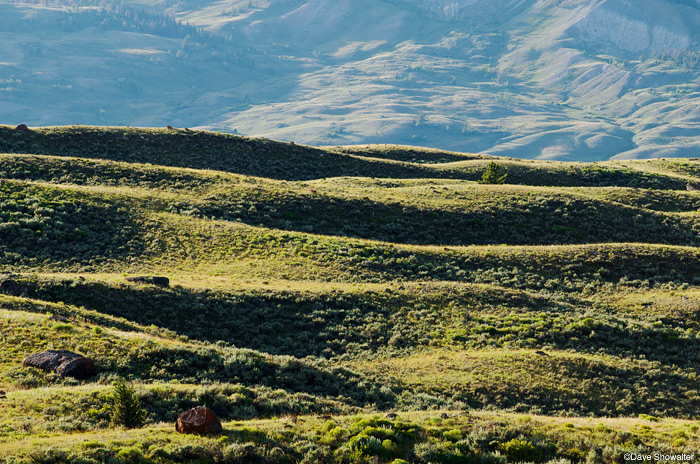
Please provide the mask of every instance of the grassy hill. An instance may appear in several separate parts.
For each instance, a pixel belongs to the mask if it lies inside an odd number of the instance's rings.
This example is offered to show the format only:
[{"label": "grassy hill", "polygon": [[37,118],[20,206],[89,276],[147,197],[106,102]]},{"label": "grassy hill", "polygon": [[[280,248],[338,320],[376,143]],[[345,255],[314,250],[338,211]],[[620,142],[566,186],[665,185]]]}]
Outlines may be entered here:
[{"label": "grassy hill", "polygon": [[[685,183],[700,181],[700,160],[650,160],[590,164],[525,161],[393,146],[311,147],[200,131],[58,126],[23,132],[4,126],[0,130],[0,360],[0,388],[8,394],[0,403],[0,459],[9,462],[247,462],[430,463],[495,462],[623,462],[625,452],[695,453],[700,445],[698,372],[700,283],[700,193],[685,190]],[[45,349],[69,349],[94,358],[100,375],[83,382],[21,367],[25,355]],[[133,383],[146,410],[146,427],[135,432],[111,426],[111,383],[122,377]],[[214,409],[224,422],[225,434],[214,438],[176,435],[172,425],[179,412],[202,403]],[[491,160],[509,170],[504,186],[475,183]],[[131,275],[164,275],[172,281],[169,288],[126,282]]]}]

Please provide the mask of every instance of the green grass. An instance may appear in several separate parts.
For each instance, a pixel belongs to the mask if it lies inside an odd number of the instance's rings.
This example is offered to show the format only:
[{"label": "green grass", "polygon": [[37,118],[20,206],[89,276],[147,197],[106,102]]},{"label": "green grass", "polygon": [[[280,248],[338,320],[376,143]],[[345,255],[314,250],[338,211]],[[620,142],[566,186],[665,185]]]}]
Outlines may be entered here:
[{"label": "green grass", "polygon": [[39,129],[25,134],[5,126],[0,128],[0,152],[9,153],[50,155],[100,159],[199,169],[207,169],[287,180],[305,180],[315,178],[348,175],[373,175],[383,173],[382,177],[426,177],[431,170],[419,165],[354,157],[315,148],[263,139],[255,139],[209,132],[159,129],[61,127]]},{"label": "green grass", "polygon": [[394,382],[406,391],[421,392],[416,397],[405,394],[403,408],[426,408],[442,406],[440,399],[446,397],[458,400],[472,408],[505,409],[563,416],[575,416],[585,411],[590,415],[619,417],[632,416],[644,410],[654,415],[693,417],[692,410],[700,399],[695,380],[696,371],[688,366],[681,367],[642,357],[613,356],[600,351],[596,354],[589,354],[583,349],[574,347],[575,343],[568,346],[566,351],[557,349],[538,354],[534,349],[516,349],[507,343],[506,348],[466,349],[432,349],[405,356],[393,356],[365,362],[351,363],[352,367],[370,378]]},{"label": "green grass", "polygon": [[[550,186],[611,186],[682,190],[688,180],[697,179],[698,162],[678,160],[577,163],[530,161],[481,155],[477,156],[419,148],[388,145],[317,148],[282,142],[200,131],[72,126],[34,129],[30,132],[19,132],[8,126],[0,126],[0,153],[29,154],[96,159],[219,171],[293,181],[308,180],[342,176],[409,179],[440,178],[478,180],[489,161],[498,160],[508,171],[507,182],[511,184]],[[31,174],[32,169],[17,169],[15,175]],[[58,169],[59,177],[66,175],[65,171]],[[86,161],[86,167],[95,164]]]},{"label": "green grass", "polygon": [[[98,215],[107,204],[118,209],[126,203],[136,203],[139,208],[130,207],[131,215],[170,212],[188,216],[237,222],[273,229],[362,238],[396,243],[465,245],[480,244],[541,245],[639,241],[680,245],[697,245],[700,226],[696,213],[700,198],[694,191],[648,190],[614,187],[597,189],[477,185],[470,181],[413,179],[409,180],[385,180],[346,177],[304,182],[289,182],[220,173],[172,169],[70,158],[0,156],[0,173],[9,179],[3,187],[6,191],[5,232],[41,234],[41,222],[25,224],[31,215],[40,217],[54,212],[55,200],[42,204],[43,191],[58,196],[51,186],[61,188],[63,203],[76,194]],[[26,202],[45,209],[20,211]],[[110,215],[123,222],[137,220],[115,214]],[[646,230],[641,237],[636,230]],[[65,228],[72,227],[61,220]]]},{"label": "green grass", "polygon": [[[0,130],[0,167],[0,280],[14,280],[0,296],[0,386],[8,395],[0,404],[0,455],[14,462],[194,462],[206,455],[221,462],[431,462],[503,462],[525,452],[534,462],[608,462],[631,450],[689,451],[697,448],[698,374],[700,279],[698,194],[680,189],[695,175],[695,161],[580,164],[526,162],[387,146],[317,149],[217,134],[136,129],[48,128],[27,134]],[[20,366],[25,355],[44,349],[69,349],[95,358],[100,375],[84,383]],[[146,428],[138,433],[110,428],[110,384],[121,376],[133,382],[146,411]],[[205,403],[228,423],[220,439],[175,436],[171,425],[180,411]],[[485,164],[494,159],[509,169],[508,180],[524,185],[477,185]],[[170,278],[170,288],[126,282],[132,275],[162,275]],[[441,421],[436,410],[471,414]],[[385,411],[399,411],[400,424],[380,418]],[[334,425],[316,416],[339,415]],[[279,418],[299,415],[297,423]]]},{"label": "green grass", "polygon": [[566,419],[487,412],[460,415],[458,411],[446,411],[453,418],[441,419],[439,410],[425,413],[402,413],[394,422],[377,415],[336,416],[331,420],[310,416],[291,423],[283,418],[242,422],[225,422],[222,437],[196,438],[174,434],[169,424],[157,424],[142,430],[105,430],[76,434],[60,434],[51,436],[20,438],[8,441],[3,447],[4,457],[11,456],[10,462],[48,462],[64,460],[71,462],[112,459],[116,462],[247,462],[297,462],[305,456],[308,462],[369,462],[372,458],[372,446],[376,446],[382,461],[389,462],[401,457],[423,462],[451,459],[455,462],[511,462],[514,442],[524,442],[537,462],[564,458],[576,462],[589,458],[603,463],[621,459],[626,449],[664,453],[682,453],[693,454],[698,445],[697,422],[670,420],[652,422],[642,419]]}]

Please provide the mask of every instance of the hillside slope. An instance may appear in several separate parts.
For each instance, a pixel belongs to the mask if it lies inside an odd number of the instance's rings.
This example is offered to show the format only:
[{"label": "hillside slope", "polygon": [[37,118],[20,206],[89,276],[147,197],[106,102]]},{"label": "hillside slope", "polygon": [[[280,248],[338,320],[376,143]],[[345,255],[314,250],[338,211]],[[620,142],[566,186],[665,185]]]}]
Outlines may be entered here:
[{"label": "hillside slope", "polygon": [[0,65],[1,120],[32,125],[65,124],[106,124],[195,127],[315,145],[389,143],[526,158],[578,161],[700,156],[697,138],[700,31],[700,6],[696,1],[652,0],[639,4],[626,0],[500,0],[496,1],[338,0],[175,1],[131,0],[118,3],[78,0],[0,2],[0,36],[6,45]]},{"label": "hillside slope", "polygon": [[[0,458],[14,462],[254,462],[411,463],[492,462],[612,462],[629,452],[693,453],[700,446],[697,375],[700,291],[700,252],[698,248],[700,193],[680,189],[700,174],[699,161],[661,160],[592,164],[518,161],[391,146],[317,148],[211,133],[120,128],[66,127],[23,132],[0,128],[0,194],[0,339],[6,348],[0,356],[0,387],[8,397],[0,403]],[[45,349],[69,349],[95,358],[99,375],[82,382],[20,366],[25,355]],[[136,433],[110,426],[111,383],[120,376],[133,382],[146,410],[146,428]],[[178,413],[199,403],[213,408],[224,422],[225,434],[216,439],[175,435],[171,425]],[[483,185],[475,182],[489,160],[503,165],[522,185]],[[132,275],[161,275],[170,278],[169,288],[124,281]]]}]

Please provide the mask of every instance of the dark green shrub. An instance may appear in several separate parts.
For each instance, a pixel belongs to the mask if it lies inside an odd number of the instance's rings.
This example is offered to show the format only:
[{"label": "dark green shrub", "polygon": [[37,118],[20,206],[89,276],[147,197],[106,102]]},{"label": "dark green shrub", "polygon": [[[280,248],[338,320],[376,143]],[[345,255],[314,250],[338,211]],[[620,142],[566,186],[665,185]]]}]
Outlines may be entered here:
[{"label": "dark green shrub", "polygon": [[374,436],[369,436],[364,434],[360,434],[350,439],[347,445],[351,451],[361,456],[376,456],[382,453],[382,441]]},{"label": "dark green shrub", "polygon": [[146,462],[146,459],[143,454],[141,449],[137,447],[126,447],[119,450],[116,456],[115,461],[121,464],[141,464]]},{"label": "dark green shrub", "polygon": [[434,441],[430,441],[416,444],[414,452],[420,462],[429,462],[443,464],[470,464],[479,461],[466,443],[450,443]]},{"label": "dark green shrub", "polygon": [[455,429],[443,432],[443,438],[444,438],[449,441],[456,442],[461,440],[462,438],[462,432],[458,429]]},{"label": "dark green shrub", "polygon": [[138,395],[133,387],[127,384],[125,380],[121,379],[114,383],[112,395],[113,406],[112,407],[112,424],[119,425],[128,428],[136,428],[141,426],[145,419],[145,413],[143,409]]},{"label": "dark green shrub", "polygon": [[264,456],[262,447],[251,442],[246,443],[234,443],[226,447],[223,452],[223,462],[230,464],[251,464],[264,463],[267,461]]},{"label": "dark green shrub", "polygon": [[520,462],[540,462],[543,458],[543,454],[541,450],[530,442],[528,441],[516,439],[513,439],[507,442],[497,445],[498,452],[499,451],[507,456],[509,462],[517,463]]},{"label": "dark green shrub", "polygon": [[481,178],[477,183],[484,184],[504,184],[507,176],[504,169],[494,162],[490,162],[487,166]]},{"label": "dark green shrub", "polygon": [[586,455],[587,453],[577,448],[572,448],[561,453],[561,456],[575,464],[580,462],[584,462],[586,459]]},{"label": "dark green shrub", "polygon": [[38,464],[56,464],[65,462],[70,458],[67,452],[53,448],[48,448],[46,449],[41,449],[33,451],[29,456],[30,462]]}]

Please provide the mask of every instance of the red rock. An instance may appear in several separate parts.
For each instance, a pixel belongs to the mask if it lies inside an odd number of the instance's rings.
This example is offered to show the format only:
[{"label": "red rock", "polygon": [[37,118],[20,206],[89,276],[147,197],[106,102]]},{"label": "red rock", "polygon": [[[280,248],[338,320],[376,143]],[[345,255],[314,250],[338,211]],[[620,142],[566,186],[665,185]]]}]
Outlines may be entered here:
[{"label": "red rock", "polygon": [[209,435],[220,434],[223,429],[221,424],[215,413],[209,408],[198,406],[180,414],[176,422],[176,431],[180,433],[189,434]]}]

